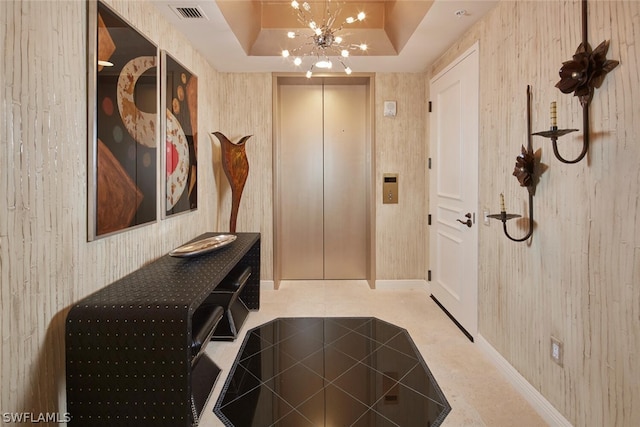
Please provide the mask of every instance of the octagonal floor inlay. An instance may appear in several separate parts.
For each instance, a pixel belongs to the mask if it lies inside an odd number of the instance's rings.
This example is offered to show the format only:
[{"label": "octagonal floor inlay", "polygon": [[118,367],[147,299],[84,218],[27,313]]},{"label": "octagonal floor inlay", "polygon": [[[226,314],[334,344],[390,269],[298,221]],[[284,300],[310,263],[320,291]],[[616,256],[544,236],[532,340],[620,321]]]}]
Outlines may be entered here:
[{"label": "octagonal floor inlay", "polygon": [[376,318],[279,318],[250,330],[247,334],[214,408],[216,415],[228,426],[242,427],[249,426],[363,426],[439,426],[451,409],[448,402],[406,330]]}]

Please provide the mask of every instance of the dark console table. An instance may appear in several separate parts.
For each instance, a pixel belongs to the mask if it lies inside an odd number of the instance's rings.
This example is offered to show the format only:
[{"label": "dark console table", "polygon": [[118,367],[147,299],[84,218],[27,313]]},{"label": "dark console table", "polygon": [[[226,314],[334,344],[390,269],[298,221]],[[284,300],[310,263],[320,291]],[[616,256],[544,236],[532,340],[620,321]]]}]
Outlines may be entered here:
[{"label": "dark console table", "polygon": [[[67,411],[71,414],[70,426],[196,426],[221,370],[204,353],[193,365],[192,342],[192,315],[218,285],[239,268],[250,266],[252,272],[239,297],[250,310],[259,310],[260,262],[260,233],[237,233],[237,239],[229,245],[216,251],[189,258],[176,258],[166,255],[87,297],[72,307],[67,317],[66,332]],[[205,233],[199,239],[221,233]]]}]

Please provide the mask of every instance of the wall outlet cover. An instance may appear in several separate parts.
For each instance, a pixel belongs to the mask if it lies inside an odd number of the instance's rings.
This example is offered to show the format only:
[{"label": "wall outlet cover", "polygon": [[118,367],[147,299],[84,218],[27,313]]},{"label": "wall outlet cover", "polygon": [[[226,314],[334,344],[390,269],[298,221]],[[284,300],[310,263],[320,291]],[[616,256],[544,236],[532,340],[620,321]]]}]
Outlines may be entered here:
[{"label": "wall outlet cover", "polygon": [[563,367],[563,342],[558,339],[552,336],[551,339],[551,357],[554,362]]}]

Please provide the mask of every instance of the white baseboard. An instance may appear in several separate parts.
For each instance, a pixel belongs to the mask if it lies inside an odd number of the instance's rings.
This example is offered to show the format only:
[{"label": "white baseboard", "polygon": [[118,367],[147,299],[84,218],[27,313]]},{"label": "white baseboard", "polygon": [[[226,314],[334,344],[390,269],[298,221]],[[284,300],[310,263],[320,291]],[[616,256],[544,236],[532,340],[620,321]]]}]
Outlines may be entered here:
[{"label": "white baseboard", "polygon": [[496,367],[506,378],[511,384],[532,406],[538,413],[550,426],[559,427],[569,427],[573,425],[534,387],[479,333],[475,341],[478,346],[487,356]]},{"label": "white baseboard", "polygon": [[260,283],[260,289],[263,290],[275,290],[275,282],[272,280],[261,280]]},{"label": "white baseboard", "polygon": [[424,290],[428,293],[430,293],[429,284],[425,280],[418,279],[414,280],[375,280],[375,290]]}]

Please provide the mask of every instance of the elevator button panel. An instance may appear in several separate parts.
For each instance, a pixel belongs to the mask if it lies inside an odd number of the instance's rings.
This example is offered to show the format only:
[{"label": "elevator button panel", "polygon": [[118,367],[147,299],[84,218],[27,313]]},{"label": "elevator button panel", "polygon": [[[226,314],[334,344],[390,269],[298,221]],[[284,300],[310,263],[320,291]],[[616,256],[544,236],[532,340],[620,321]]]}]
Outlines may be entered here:
[{"label": "elevator button panel", "polygon": [[398,204],[398,174],[383,174],[383,204]]}]

